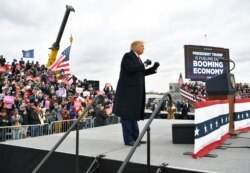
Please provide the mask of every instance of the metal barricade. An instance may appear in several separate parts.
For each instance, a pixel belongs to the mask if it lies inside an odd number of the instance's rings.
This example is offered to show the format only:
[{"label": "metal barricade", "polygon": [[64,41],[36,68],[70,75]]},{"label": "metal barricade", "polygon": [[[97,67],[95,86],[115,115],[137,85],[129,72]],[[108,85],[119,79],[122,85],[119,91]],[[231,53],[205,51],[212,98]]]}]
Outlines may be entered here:
[{"label": "metal barricade", "polygon": [[0,142],[4,142],[4,141],[21,139],[29,137],[33,137],[47,135],[49,134],[49,124],[47,123],[43,124],[28,125],[14,126],[8,126],[0,127]]},{"label": "metal barricade", "polygon": [[97,117],[93,117],[91,123],[93,128],[94,127],[99,126],[103,126],[107,125],[116,124],[120,123],[120,117],[116,116],[113,114],[108,116],[107,116],[105,120],[103,121],[105,121],[104,125],[97,125],[96,118]]},{"label": "metal barricade", "polygon": [[106,120],[107,125],[113,124],[117,124],[120,123],[120,117],[116,116],[113,114],[112,114],[108,116]]},{"label": "metal barricade", "polygon": [[[49,123],[30,125],[12,126],[8,126],[0,127],[0,142],[3,142],[9,140],[14,140],[21,139],[29,137],[35,137],[40,136],[66,132],[70,127],[77,119],[70,119],[72,120],[55,121],[49,124]],[[94,124],[93,117],[89,117],[79,122],[79,129],[93,128],[94,127],[93,122]]]},{"label": "metal barricade", "polygon": [[[76,119],[71,119],[69,120],[58,121],[54,121],[50,124],[49,125],[49,134],[53,134],[58,133],[66,132],[71,126],[73,124],[78,120]],[[82,130],[80,129],[92,128],[93,126],[92,116],[88,118],[84,119],[80,121],[79,122],[79,129]]]}]

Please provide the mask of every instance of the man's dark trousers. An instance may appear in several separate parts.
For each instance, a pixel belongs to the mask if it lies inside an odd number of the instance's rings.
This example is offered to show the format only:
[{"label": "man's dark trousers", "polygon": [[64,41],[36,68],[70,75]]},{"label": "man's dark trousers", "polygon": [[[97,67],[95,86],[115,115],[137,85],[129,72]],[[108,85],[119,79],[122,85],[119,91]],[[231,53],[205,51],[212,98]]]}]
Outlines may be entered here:
[{"label": "man's dark trousers", "polygon": [[124,143],[127,144],[131,143],[132,142],[136,141],[139,135],[139,129],[138,124],[136,120],[129,120],[122,118],[121,117],[121,122],[122,126],[123,134]]}]

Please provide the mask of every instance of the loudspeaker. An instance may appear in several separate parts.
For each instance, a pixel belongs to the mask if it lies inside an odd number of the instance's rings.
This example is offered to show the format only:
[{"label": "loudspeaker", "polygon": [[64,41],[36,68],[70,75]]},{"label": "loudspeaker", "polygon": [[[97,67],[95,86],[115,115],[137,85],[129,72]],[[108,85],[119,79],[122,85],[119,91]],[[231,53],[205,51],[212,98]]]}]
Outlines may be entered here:
[{"label": "loudspeaker", "polygon": [[219,75],[208,80],[207,79],[206,86],[206,90],[208,95],[221,95],[234,94],[236,92],[235,81],[234,75],[229,73],[224,73],[220,75]]},{"label": "loudspeaker", "polygon": [[194,137],[195,125],[193,124],[172,124],[172,138],[173,144],[194,144]]}]

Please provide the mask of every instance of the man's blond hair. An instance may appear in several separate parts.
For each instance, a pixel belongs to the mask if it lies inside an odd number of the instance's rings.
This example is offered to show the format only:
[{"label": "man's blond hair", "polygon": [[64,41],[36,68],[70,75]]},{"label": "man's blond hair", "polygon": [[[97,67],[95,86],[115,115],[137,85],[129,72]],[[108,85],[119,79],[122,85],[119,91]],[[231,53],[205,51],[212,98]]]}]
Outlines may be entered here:
[{"label": "man's blond hair", "polygon": [[135,42],[134,40],[131,44],[131,48],[129,49],[134,50],[136,46],[140,44],[144,44],[144,41],[136,40]]}]

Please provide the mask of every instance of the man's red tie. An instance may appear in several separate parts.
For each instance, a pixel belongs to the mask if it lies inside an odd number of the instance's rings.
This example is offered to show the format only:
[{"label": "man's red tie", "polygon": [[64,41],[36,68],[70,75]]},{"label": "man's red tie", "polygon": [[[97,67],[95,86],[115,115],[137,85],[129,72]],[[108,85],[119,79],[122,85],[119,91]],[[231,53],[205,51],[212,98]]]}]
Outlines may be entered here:
[{"label": "man's red tie", "polygon": [[142,61],[140,57],[138,55],[139,62],[142,63]]}]

